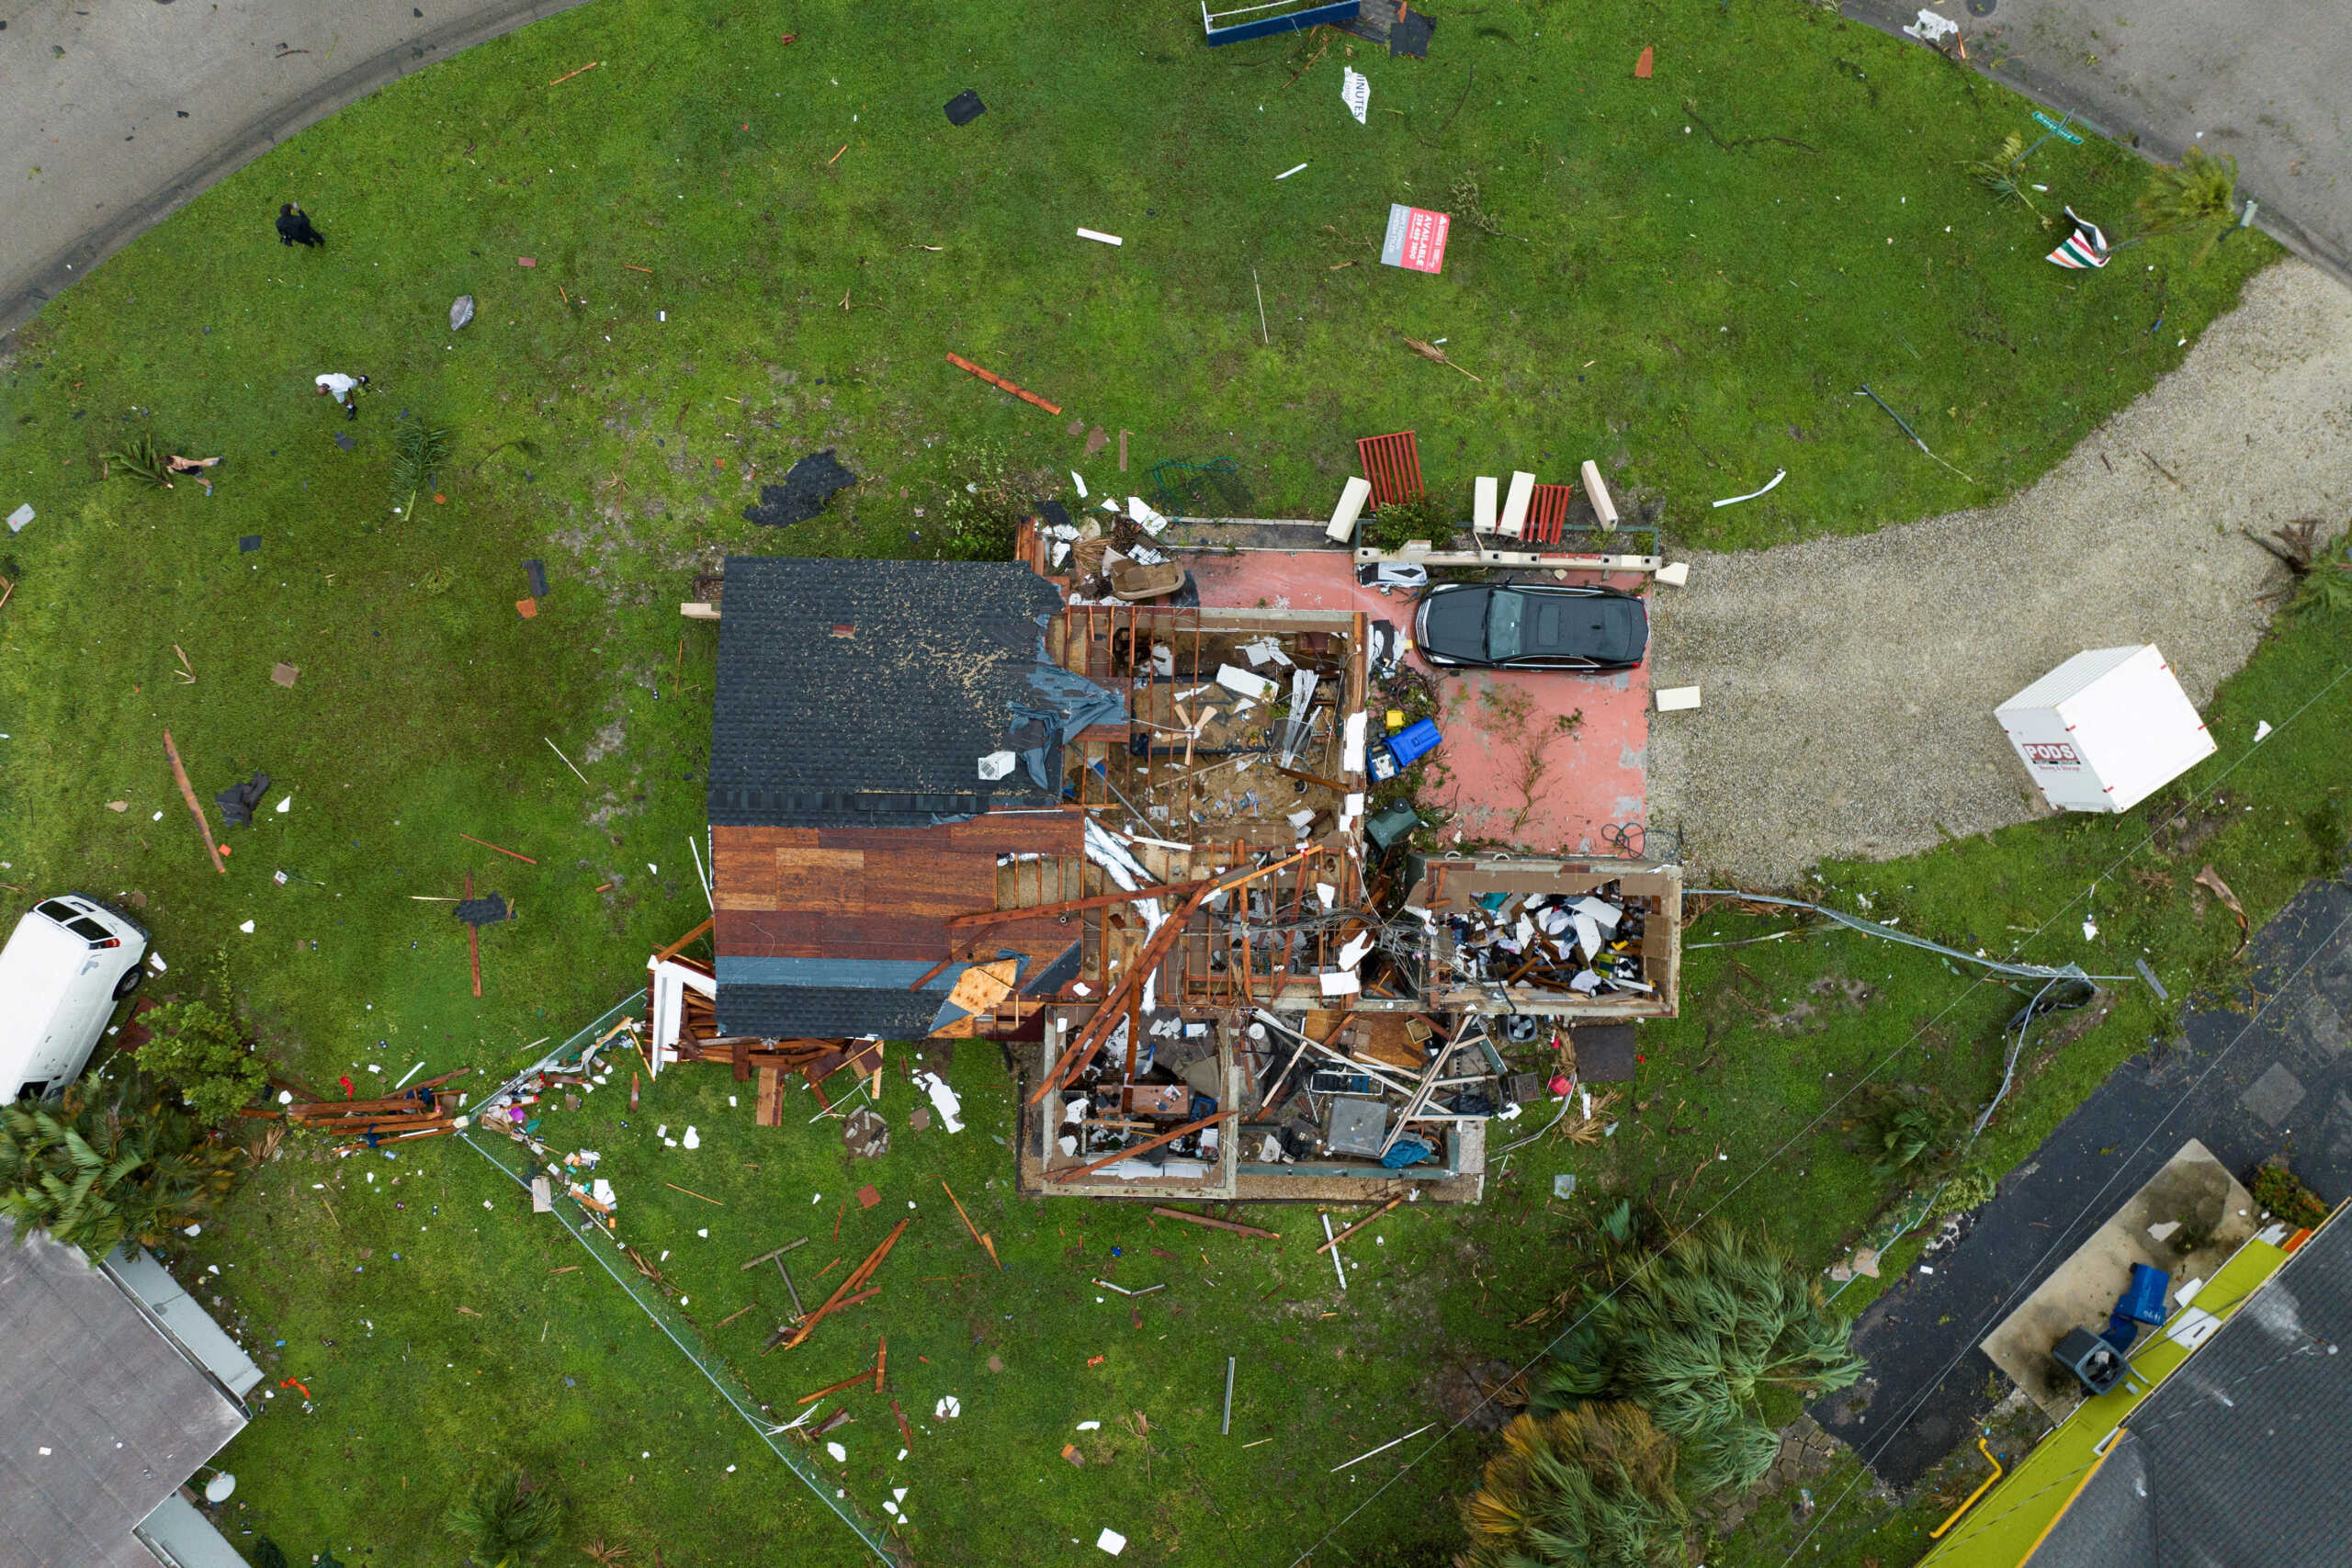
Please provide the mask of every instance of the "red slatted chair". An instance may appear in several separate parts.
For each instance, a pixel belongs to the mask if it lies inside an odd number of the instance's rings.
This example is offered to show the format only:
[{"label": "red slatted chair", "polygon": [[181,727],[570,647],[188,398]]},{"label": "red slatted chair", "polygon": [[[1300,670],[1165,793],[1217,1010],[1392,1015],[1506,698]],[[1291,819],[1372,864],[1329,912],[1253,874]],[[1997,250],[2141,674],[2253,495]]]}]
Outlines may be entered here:
[{"label": "red slatted chair", "polygon": [[1360,460],[1364,475],[1373,487],[1371,503],[1374,510],[1424,494],[1424,486],[1419,464],[1415,434],[1410,431],[1358,440]]},{"label": "red slatted chair", "polygon": [[1555,545],[1561,542],[1573,487],[1566,484],[1553,485],[1539,484],[1533,487],[1525,537],[1532,541]]}]

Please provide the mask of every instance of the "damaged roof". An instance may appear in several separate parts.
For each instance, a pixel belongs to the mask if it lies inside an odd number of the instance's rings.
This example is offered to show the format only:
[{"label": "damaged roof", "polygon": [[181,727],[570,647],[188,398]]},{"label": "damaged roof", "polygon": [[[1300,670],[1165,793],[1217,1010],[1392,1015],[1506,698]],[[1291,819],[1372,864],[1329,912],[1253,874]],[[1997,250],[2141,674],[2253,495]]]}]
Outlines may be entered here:
[{"label": "damaged roof", "polygon": [[1053,708],[1056,704],[1037,688],[1044,620],[1061,607],[1059,591],[1022,563],[899,561],[731,557],[727,560],[707,801],[713,826],[915,826],[1005,806],[1055,804],[1058,793],[1038,785],[1023,767],[990,783],[979,777],[979,759],[1041,738],[1047,726],[1024,736],[1015,707]]},{"label": "damaged roof", "polygon": [[13,1222],[0,1217],[0,1384],[8,1389],[9,1416],[0,1427],[0,1559],[15,1568],[86,1568],[136,1558],[130,1531],[246,1425],[244,1409],[165,1337],[116,1281],[76,1249],[36,1232],[20,1241]]}]

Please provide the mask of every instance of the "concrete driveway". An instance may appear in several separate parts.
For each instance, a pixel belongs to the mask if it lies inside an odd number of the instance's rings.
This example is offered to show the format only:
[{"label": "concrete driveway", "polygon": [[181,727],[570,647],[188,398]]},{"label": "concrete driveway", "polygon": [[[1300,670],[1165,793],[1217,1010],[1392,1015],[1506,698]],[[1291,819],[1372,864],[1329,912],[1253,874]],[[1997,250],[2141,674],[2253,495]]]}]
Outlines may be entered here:
[{"label": "concrete driveway", "polygon": [[[2191,144],[2238,158],[2240,196],[2261,203],[2256,224],[2348,285],[2352,283],[2352,18],[2340,0],[1939,0],[1926,8],[1960,25],[1971,62],[1991,77],[2152,156],[2174,163]],[[1847,0],[1843,12],[1890,32],[1916,24],[1925,0]],[[2129,213],[2094,214],[2113,237],[2132,231]]]},{"label": "concrete driveway", "polygon": [[[0,336],[13,331],[80,276],[232,170],[337,108],[459,50],[582,2],[566,0],[242,0],[228,6],[185,0],[0,0],[0,141],[9,194],[0,217]],[[274,206],[253,215],[257,226],[274,218]]]}]

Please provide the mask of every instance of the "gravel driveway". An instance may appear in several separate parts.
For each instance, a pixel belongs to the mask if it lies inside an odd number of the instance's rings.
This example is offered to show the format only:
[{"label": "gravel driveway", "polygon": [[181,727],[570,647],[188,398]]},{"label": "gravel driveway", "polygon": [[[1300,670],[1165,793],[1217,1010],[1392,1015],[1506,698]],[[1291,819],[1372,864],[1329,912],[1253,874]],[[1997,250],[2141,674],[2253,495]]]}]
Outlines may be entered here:
[{"label": "gravel driveway", "polygon": [[[2240,307],[2213,324],[2177,371],[2098,431],[2039,483],[1999,507],[1763,551],[1696,555],[1688,588],[1656,590],[1653,684],[1703,686],[1702,710],[1653,716],[1649,754],[1650,821],[1681,829],[1691,865],[1753,885],[1786,885],[1824,856],[1895,857],[2044,814],[1992,715],[1998,703],[2082,649],[2156,642],[2199,705],[2249,658],[2276,604],[2256,598],[2285,581],[2284,569],[2240,534],[2312,515],[2340,525],[2352,512],[2352,293],[2310,265],[2290,259],[2251,278]],[[1890,441],[1890,462],[1917,456]],[[2216,735],[2225,753],[2247,738]]]}]

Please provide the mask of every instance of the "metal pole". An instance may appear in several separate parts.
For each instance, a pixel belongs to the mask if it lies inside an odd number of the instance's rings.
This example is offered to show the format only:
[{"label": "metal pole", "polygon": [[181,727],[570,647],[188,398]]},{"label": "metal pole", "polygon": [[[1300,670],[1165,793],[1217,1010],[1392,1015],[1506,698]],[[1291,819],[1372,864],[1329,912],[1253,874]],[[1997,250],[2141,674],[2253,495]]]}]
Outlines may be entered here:
[{"label": "metal pole", "polygon": [[1236,1368],[1236,1358],[1228,1357],[1227,1377],[1226,1386],[1221,1430],[1221,1435],[1229,1435],[1231,1408]]}]

